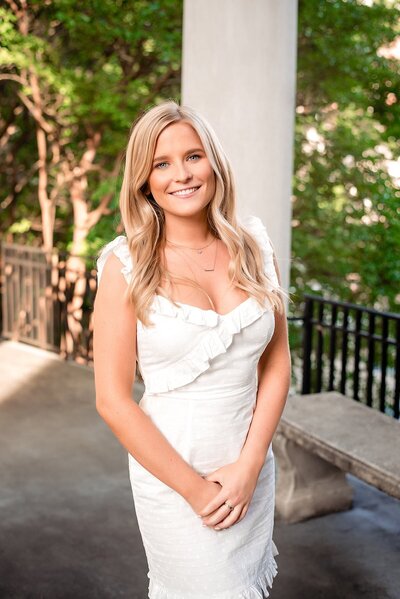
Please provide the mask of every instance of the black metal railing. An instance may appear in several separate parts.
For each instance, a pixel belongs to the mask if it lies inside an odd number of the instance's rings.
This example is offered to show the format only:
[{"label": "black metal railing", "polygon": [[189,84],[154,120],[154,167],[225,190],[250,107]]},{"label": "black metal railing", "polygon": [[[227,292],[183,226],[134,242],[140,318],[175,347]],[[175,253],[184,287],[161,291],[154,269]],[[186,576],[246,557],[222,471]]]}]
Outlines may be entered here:
[{"label": "black metal railing", "polygon": [[3,337],[28,343],[49,350],[54,349],[53,322],[54,315],[53,311],[54,307],[51,290],[53,282],[52,270],[56,257],[55,252],[43,252],[41,248],[26,246],[26,245],[1,242],[1,289],[2,301],[1,310],[2,314],[1,329]]},{"label": "black metal railing", "polygon": [[[293,370],[294,389],[303,394],[336,390],[398,419],[400,408],[400,314],[379,311],[362,306],[324,298],[305,293],[303,314],[288,317]],[[69,254],[58,252],[56,258],[50,261],[40,260],[39,251],[36,247],[29,254],[29,248],[3,245],[1,271],[3,327],[2,337],[23,341],[58,352],[66,358],[90,365],[93,361],[92,314],[97,287],[95,257],[87,257],[72,267]]]},{"label": "black metal railing", "polygon": [[400,314],[379,311],[354,304],[327,299],[319,296],[304,294],[302,366],[302,394],[336,390],[398,419],[400,408]]},{"label": "black metal railing", "polygon": [[[1,247],[0,271],[1,311],[1,337],[21,341],[51,351],[59,352],[63,357],[87,364],[92,364],[92,318],[93,304],[97,286],[95,266],[95,257],[84,258],[53,249],[51,252],[45,252],[41,248],[2,242]],[[77,258],[75,266],[71,264],[71,258]]]}]

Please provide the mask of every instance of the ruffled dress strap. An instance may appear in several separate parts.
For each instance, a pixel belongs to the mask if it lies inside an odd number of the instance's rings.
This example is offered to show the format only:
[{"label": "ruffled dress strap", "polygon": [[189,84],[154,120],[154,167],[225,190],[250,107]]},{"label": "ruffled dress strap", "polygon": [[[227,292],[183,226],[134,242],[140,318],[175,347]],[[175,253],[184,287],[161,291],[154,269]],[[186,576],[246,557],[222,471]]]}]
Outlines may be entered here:
[{"label": "ruffled dress strap", "polygon": [[127,283],[129,283],[132,272],[132,261],[126,236],[120,235],[104,246],[101,250],[96,262],[97,268],[97,283],[99,284],[102,272],[106,261],[109,255],[113,253],[119,258],[122,266],[121,271]]},{"label": "ruffled dress strap", "polygon": [[274,250],[266,228],[264,224],[260,218],[254,215],[251,215],[239,220],[240,224],[254,237],[260,248],[263,257],[264,269],[264,273],[270,281],[270,290],[276,289],[279,285],[279,283],[273,259],[273,254]]}]

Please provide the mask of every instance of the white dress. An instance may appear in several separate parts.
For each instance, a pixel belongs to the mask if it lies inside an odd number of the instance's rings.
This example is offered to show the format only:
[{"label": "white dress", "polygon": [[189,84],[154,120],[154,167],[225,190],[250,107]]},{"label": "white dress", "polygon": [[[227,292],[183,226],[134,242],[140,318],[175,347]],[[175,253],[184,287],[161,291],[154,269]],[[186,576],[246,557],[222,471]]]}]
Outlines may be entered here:
[{"label": "white dress", "polygon": [[[254,298],[248,298],[227,314],[221,315],[210,309],[202,309],[179,302],[179,309],[165,298],[157,295],[153,300],[151,317],[156,327],[145,327],[138,319],[137,328],[138,362],[145,386],[145,392],[139,404],[182,457],[200,474],[205,476],[220,467],[238,459],[250,425],[256,400],[257,384],[257,364],[274,331],[275,319],[268,302],[262,308]],[[270,444],[247,514],[241,521],[224,530],[217,531],[210,527],[203,527],[201,520],[182,496],[151,474],[132,455],[128,454],[130,478],[137,518],[148,563],[149,599],[258,599],[269,596],[268,590],[277,572],[275,557],[279,553],[272,539],[274,520],[275,482],[275,458]],[[266,229],[259,217],[251,216],[240,222],[257,240],[262,251],[265,272],[271,282],[271,288],[278,283],[272,257],[272,249]],[[103,248],[97,263],[99,281],[106,258],[112,251],[119,257],[123,266],[121,270],[128,282],[132,271],[131,259],[125,236],[118,236]]]}]

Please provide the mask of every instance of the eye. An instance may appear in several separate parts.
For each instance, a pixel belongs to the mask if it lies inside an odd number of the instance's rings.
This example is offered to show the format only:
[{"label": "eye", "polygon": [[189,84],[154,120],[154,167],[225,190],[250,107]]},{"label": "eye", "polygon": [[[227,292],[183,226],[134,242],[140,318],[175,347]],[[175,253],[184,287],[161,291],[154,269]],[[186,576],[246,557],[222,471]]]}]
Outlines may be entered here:
[{"label": "eye", "polygon": [[153,167],[156,168],[158,168],[162,166],[163,165],[168,164],[165,162],[161,162],[157,164]]},{"label": "eye", "polygon": [[194,155],[189,156],[189,158],[201,158],[201,156],[197,154],[192,154]]}]

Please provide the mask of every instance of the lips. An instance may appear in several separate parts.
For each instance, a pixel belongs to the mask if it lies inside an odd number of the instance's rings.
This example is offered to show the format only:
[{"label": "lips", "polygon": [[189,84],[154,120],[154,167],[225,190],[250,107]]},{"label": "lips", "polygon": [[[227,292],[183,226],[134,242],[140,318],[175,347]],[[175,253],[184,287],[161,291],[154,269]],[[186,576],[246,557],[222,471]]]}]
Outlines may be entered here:
[{"label": "lips", "polygon": [[184,197],[188,196],[192,194],[198,190],[200,186],[196,186],[196,187],[185,188],[180,190],[177,190],[173,192],[171,192],[171,195],[173,195],[177,197]]}]

